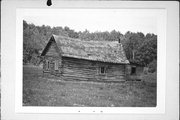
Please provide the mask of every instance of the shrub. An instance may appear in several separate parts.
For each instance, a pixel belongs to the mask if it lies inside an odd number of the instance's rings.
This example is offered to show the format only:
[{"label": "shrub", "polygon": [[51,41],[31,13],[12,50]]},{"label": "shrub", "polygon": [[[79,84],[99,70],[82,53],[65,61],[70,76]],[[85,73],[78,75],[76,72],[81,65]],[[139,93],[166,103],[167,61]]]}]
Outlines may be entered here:
[{"label": "shrub", "polygon": [[148,68],[148,72],[152,73],[156,72],[157,68],[157,60],[153,60],[148,66],[149,70]]},{"label": "shrub", "polygon": [[157,79],[157,73],[155,72],[153,73],[148,73],[147,75],[143,75],[142,77],[142,81],[148,82],[151,83],[156,83]]}]

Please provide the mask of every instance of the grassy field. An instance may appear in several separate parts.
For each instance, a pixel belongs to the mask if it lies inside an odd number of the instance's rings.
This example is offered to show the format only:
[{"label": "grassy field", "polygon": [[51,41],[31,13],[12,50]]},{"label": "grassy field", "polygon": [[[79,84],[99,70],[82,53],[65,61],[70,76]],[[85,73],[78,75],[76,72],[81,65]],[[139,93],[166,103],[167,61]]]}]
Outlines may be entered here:
[{"label": "grassy field", "polygon": [[41,68],[36,66],[28,65],[24,65],[23,70],[23,105],[26,106],[73,106],[77,107],[81,106],[90,107],[156,107],[156,84],[140,81],[130,81],[111,83],[79,81],[64,81],[58,78],[52,77],[47,78],[43,76]]}]

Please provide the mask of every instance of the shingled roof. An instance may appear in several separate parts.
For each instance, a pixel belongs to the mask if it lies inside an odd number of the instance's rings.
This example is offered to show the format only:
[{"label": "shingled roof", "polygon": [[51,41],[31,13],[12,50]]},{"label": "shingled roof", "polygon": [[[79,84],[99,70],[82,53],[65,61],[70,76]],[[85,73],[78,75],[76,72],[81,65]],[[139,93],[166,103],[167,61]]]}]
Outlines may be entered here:
[{"label": "shingled roof", "polygon": [[[90,60],[95,61],[109,62],[114,63],[128,64],[129,62],[127,59],[121,43],[119,43],[116,41],[112,42],[106,41],[85,41],[77,39],[61,36],[59,36],[53,35],[50,40],[53,39],[54,39],[60,51],[62,56],[75,58],[82,59]],[[45,52],[45,48],[42,53],[42,56]]]}]

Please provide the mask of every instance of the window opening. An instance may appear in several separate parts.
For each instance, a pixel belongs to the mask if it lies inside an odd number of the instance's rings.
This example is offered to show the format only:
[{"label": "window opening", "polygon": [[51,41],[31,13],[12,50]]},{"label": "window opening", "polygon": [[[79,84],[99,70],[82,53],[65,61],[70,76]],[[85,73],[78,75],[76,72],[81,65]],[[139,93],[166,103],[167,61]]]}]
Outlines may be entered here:
[{"label": "window opening", "polygon": [[131,75],[136,74],[136,67],[132,67],[131,71]]},{"label": "window opening", "polygon": [[46,69],[49,70],[50,64],[49,66],[50,62],[48,61],[46,61]]},{"label": "window opening", "polygon": [[105,73],[105,67],[100,67],[100,73],[103,74]]}]

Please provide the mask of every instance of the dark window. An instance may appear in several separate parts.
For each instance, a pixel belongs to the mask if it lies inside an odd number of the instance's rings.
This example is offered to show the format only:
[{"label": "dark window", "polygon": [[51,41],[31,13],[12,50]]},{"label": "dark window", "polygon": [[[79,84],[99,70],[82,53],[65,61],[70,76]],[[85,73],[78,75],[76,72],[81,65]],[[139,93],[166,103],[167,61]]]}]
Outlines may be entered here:
[{"label": "dark window", "polygon": [[136,74],[136,67],[132,67],[131,70],[131,74],[133,74],[131,75]]},{"label": "dark window", "polygon": [[105,67],[100,67],[100,73],[103,74],[105,73]]},{"label": "dark window", "polygon": [[49,69],[49,61],[47,59],[46,64],[46,69]]},{"label": "dark window", "polygon": [[47,65],[48,70],[50,67],[50,62],[48,60]]},{"label": "dark window", "polygon": [[45,70],[49,70],[50,64],[49,66],[50,63],[47,59],[44,64],[44,68]]}]

